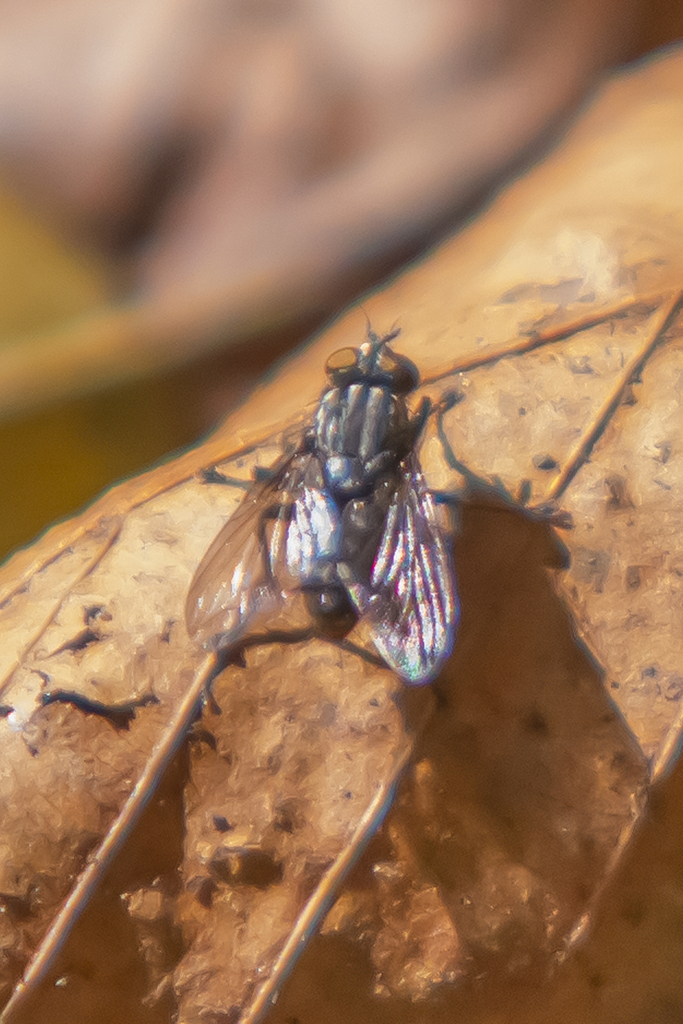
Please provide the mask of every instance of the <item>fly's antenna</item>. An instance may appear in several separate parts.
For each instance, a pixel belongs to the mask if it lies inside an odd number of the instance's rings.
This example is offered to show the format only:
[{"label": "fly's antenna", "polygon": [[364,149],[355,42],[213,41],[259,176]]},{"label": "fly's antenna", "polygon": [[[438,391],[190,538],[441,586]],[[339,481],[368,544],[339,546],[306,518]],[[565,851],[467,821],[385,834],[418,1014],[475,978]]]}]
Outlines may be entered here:
[{"label": "fly's antenna", "polygon": [[373,353],[383,346],[385,339],[377,335],[373,329],[368,314],[364,311],[366,322],[366,337],[368,346]]},{"label": "fly's antenna", "polygon": [[366,358],[368,366],[377,364],[385,346],[400,334],[400,328],[394,324],[389,333],[381,336],[376,333],[372,327],[369,317],[366,313],[366,334],[367,340],[361,350]]}]

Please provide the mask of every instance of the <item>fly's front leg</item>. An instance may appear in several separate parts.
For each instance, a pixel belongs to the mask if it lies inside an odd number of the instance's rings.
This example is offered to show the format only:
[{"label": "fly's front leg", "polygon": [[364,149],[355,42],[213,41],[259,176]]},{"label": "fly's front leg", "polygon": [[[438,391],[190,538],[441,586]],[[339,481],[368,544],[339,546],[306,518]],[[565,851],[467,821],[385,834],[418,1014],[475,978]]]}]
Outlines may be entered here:
[{"label": "fly's front leg", "polygon": [[430,398],[426,396],[423,397],[417,410],[410,422],[409,426],[410,430],[410,447],[414,448],[422,432],[427,421],[433,410],[433,404]]},{"label": "fly's front leg", "polygon": [[[537,505],[531,505],[531,482],[526,479],[521,480],[517,493],[513,495],[499,477],[485,478],[478,475],[456,457],[444,427],[444,415],[465,397],[461,392],[453,392],[444,396],[434,408],[436,414],[437,432],[447,466],[465,479],[466,489],[472,496],[479,496],[488,503],[493,499],[511,508],[523,511],[529,518],[565,530],[573,528],[570,514],[558,507],[556,502],[542,502]],[[457,506],[461,499],[459,495],[447,492],[432,492],[435,500],[439,503]]]}]

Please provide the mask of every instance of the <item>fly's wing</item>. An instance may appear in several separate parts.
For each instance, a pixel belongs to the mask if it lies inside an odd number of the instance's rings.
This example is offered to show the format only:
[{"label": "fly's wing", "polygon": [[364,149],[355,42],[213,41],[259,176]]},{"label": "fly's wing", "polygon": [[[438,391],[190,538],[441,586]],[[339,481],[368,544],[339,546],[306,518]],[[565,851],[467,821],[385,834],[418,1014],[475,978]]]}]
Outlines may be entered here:
[{"label": "fly's wing", "polygon": [[451,555],[436,514],[435,503],[418,465],[416,456],[412,453],[403,461],[401,480],[388,508],[382,537],[373,566],[369,586],[349,581],[346,586],[358,611],[369,626],[373,641],[382,658],[407,684],[418,685],[430,682],[452,650],[459,611]]},{"label": "fly's wing", "polygon": [[325,491],[321,465],[315,453],[299,452],[291,456],[275,471],[273,479],[251,490],[207,550],[190,585],[186,605],[186,620],[189,633],[202,643],[210,642],[219,647],[233,643],[280,606],[287,593],[314,577],[320,562],[334,558],[339,544],[340,526],[338,510]]}]

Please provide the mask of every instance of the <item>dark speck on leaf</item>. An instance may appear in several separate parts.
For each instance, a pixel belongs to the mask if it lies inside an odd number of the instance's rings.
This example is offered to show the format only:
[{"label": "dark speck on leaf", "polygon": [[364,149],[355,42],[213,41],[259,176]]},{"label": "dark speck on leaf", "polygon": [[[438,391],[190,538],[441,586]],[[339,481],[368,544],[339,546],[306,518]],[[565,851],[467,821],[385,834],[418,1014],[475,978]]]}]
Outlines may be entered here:
[{"label": "dark speck on leaf", "polygon": [[610,511],[633,508],[633,502],[629,494],[625,479],[617,474],[614,474],[605,479],[605,484],[609,492],[607,506]]},{"label": "dark speck on leaf", "polygon": [[672,447],[671,442],[667,441],[655,443],[654,447],[658,452],[657,460],[663,464],[666,464],[670,459],[672,452]]},{"label": "dark speck on leaf", "polygon": [[526,729],[531,733],[540,736],[546,736],[550,733],[546,717],[536,710],[533,710],[526,718],[524,722]]},{"label": "dark speck on leaf", "polygon": [[676,702],[680,701],[683,694],[683,678],[679,675],[675,675],[671,677],[664,693],[665,700]]},{"label": "dark speck on leaf", "polygon": [[641,584],[641,574],[640,567],[636,565],[627,566],[626,575],[626,585],[629,590],[635,590],[639,588]]},{"label": "dark speck on leaf", "polygon": [[234,830],[234,826],[222,815],[213,815],[213,824],[217,831],[224,833]]},{"label": "dark speck on leaf", "polygon": [[203,877],[198,877],[189,880],[187,884],[188,891],[192,893],[199,904],[207,909],[211,908],[213,896],[217,887],[215,882],[211,879]]},{"label": "dark speck on leaf", "polygon": [[92,605],[84,608],[84,623],[89,624],[96,620],[105,621],[112,621],[112,615],[106,610],[106,606],[102,605]]},{"label": "dark speck on leaf", "polygon": [[533,458],[533,465],[538,469],[544,471],[551,471],[558,468],[557,460],[547,453],[542,455],[538,455]]},{"label": "dark speck on leaf", "polygon": [[101,638],[100,634],[89,628],[86,628],[74,638],[66,642],[54,652],[56,654],[68,651],[77,652],[83,650],[87,647],[99,641]]},{"label": "dark speck on leaf", "polygon": [[571,360],[570,365],[571,373],[579,375],[589,375],[595,372],[587,355],[577,359]]},{"label": "dark speck on leaf", "polygon": [[216,852],[211,862],[210,869],[213,875],[217,880],[239,885],[252,886],[263,889],[282,880],[282,865],[268,853],[262,850],[248,848],[239,850],[231,850],[220,848]]}]

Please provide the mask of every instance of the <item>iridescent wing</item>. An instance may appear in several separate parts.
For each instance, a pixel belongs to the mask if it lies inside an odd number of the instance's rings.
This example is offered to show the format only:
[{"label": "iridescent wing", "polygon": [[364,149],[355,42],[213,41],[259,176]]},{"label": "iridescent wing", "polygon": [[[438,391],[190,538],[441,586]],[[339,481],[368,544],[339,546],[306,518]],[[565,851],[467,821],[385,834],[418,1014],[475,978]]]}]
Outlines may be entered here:
[{"label": "iridescent wing", "polygon": [[452,650],[459,610],[450,550],[437,516],[434,500],[420,471],[416,456],[412,453],[403,461],[401,481],[388,507],[383,534],[372,569],[369,587],[349,579],[346,585],[356,608],[369,626],[374,645],[387,664],[408,684],[421,685],[432,680]]},{"label": "iridescent wing", "polygon": [[288,593],[314,577],[321,564],[334,560],[338,550],[341,527],[337,507],[325,492],[320,460],[314,452],[298,451],[276,468],[272,479],[252,489],[209,547],[193,578],[186,603],[186,620],[189,633],[204,644],[210,641],[217,647],[229,646],[281,606]]}]

